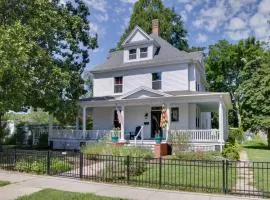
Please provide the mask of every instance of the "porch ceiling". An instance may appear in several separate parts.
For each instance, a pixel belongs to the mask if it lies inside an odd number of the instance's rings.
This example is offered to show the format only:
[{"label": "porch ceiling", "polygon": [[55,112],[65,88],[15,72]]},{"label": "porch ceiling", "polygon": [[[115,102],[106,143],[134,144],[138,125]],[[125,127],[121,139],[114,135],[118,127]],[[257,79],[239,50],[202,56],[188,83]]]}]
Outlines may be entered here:
[{"label": "porch ceiling", "polygon": [[207,102],[203,103],[199,103],[197,104],[200,108],[201,112],[218,112],[219,106],[218,102]]}]

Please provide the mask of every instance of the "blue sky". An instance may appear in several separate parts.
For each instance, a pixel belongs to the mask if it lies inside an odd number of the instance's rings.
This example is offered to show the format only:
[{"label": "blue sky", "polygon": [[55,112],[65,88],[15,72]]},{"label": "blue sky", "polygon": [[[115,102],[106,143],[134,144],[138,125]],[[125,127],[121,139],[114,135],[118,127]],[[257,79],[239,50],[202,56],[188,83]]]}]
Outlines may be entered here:
[{"label": "blue sky", "polygon": [[[270,0],[213,0],[163,0],[164,5],[167,7],[175,6],[175,11],[183,17],[185,27],[188,32],[188,40],[190,46],[197,46],[208,47],[208,45],[213,44],[219,40],[224,38],[234,43],[241,39],[252,35],[261,40],[268,40],[270,35],[270,28],[266,21],[270,19]],[[137,0],[84,0],[87,5],[89,6],[91,14],[90,18],[91,24],[90,23],[92,33],[98,33],[99,38],[98,39],[99,47],[90,53],[90,62],[85,70],[87,71],[97,64],[104,62],[110,49],[116,46],[118,41],[129,21],[129,18],[132,12],[132,7]]]}]

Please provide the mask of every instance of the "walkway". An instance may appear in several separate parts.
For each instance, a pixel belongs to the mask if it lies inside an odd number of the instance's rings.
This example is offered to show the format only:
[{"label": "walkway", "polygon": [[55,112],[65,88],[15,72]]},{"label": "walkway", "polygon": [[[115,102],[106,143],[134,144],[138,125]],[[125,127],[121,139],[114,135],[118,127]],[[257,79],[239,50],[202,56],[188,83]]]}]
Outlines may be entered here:
[{"label": "walkway", "polygon": [[214,194],[208,194],[185,192],[168,191],[164,190],[148,189],[144,188],[123,186],[108,184],[89,182],[81,181],[73,179],[55,177],[47,176],[42,176],[26,174],[14,172],[0,171],[0,180],[6,180],[11,182],[12,184],[0,188],[0,200],[11,200],[15,199],[20,196],[33,193],[46,188],[50,188],[67,191],[78,192],[93,193],[97,195],[125,198],[125,199],[148,200],[180,200],[194,199],[207,200],[214,200],[221,199],[219,200],[232,199],[248,199],[234,196],[229,196]]},{"label": "walkway", "polygon": [[238,172],[237,171],[238,176],[234,190],[239,193],[248,194],[248,191],[250,191],[250,195],[255,195],[259,193],[257,189],[254,186],[253,171],[251,167],[249,162],[247,153],[245,151],[241,151],[240,154],[240,161],[244,161],[237,164]]}]

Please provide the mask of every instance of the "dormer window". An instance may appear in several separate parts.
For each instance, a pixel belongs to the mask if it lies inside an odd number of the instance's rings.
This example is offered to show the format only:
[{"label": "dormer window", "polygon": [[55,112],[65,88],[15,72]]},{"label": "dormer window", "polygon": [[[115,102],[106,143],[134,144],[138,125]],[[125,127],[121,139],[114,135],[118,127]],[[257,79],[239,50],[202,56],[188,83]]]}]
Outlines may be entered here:
[{"label": "dormer window", "polygon": [[145,48],[140,48],[140,58],[147,58],[148,56],[147,52],[148,54],[147,49],[147,47],[143,47]]},{"label": "dormer window", "polygon": [[136,49],[130,49],[129,52],[129,60],[133,60],[136,59],[136,53],[137,53]]}]

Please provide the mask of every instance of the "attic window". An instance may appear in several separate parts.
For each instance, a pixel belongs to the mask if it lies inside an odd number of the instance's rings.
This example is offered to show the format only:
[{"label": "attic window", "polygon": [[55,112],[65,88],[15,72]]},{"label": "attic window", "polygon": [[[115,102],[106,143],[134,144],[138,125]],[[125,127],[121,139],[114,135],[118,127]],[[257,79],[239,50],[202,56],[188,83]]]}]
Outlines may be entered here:
[{"label": "attic window", "polygon": [[136,59],[136,49],[130,49],[129,52],[129,60],[133,60]]},{"label": "attic window", "polygon": [[140,48],[140,58],[146,58],[148,56],[147,51],[147,47],[143,47],[145,48]]}]

